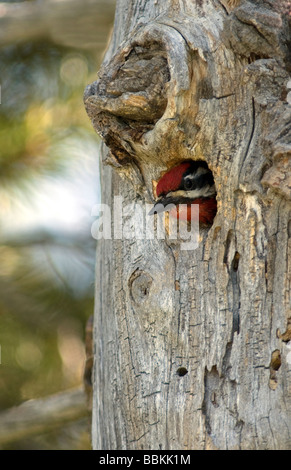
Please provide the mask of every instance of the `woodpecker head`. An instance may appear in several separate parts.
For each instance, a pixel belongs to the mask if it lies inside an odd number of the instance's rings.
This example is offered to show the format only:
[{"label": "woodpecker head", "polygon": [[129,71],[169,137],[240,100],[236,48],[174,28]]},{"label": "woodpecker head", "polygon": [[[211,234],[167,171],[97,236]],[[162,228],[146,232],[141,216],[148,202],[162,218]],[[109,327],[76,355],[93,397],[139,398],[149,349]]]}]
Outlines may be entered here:
[{"label": "woodpecker head", "polygon": [[[217,210],[216,197],[216,191],[213,176],[205,161],[187,161],[169,170],[159,181],[157,185],[156,191],[158,199],[155,205],[148,215],[165,211],[169,211],[171,216],[172,215],[184,220],[191,221],[191,204],[199,204],[199,222],[207,225],[211,224],[215,216]],[[166,207],[171,204],[177,206],[183,204],[184,210],[174,210],[173,213]]]}]

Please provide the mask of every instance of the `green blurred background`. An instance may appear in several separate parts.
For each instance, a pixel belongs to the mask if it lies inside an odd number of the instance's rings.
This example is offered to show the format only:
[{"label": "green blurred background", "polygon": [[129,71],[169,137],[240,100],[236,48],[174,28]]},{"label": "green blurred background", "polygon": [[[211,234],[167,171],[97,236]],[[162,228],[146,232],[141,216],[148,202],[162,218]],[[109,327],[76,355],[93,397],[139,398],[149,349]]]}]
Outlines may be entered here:
[{"label": "green blurred background", "polygon": [[[83,107],[83,93],[85,86],[95,80],[113,23],[115,0],[33,0],[18,2],[0,2],[0,76],[1,94],[0,117],[0,341],[1,353],[0,376],[0,412],[30,399],[42,397],[82,385],[85,357],[85,323],[93,311],[95,243],[91,235],[91,209],[99,200],[99,142]],[[73,424],[64,430],[5,444],[2,448],[32,449],[69,448],[90,448],[89,421],[75,429]]]}]

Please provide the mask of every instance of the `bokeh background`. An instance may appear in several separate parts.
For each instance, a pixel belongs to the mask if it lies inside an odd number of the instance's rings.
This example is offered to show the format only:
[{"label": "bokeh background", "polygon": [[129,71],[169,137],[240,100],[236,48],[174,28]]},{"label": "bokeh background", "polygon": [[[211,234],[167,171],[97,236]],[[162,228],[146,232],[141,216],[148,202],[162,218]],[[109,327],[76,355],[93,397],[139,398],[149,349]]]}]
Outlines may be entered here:
[{"label": "bokeh background", "polygon": [[[99,141],[86,114],[83,104],[83,93],[85,86],[95,80],[113,26],[115,0],[20,0],[0,2],[0,84],[1,88],[0,121],[0,375],[0,428],[2,414],[28,400],[42,398],[77,387],[82,387],[85,357],[85,325],[93,310],[95,250],[96,241],[91,237],[91,209],[99,200]],[[0,449],[90,449],[90,430],[89,417],[81,420],[32,436],[0,443]]]}]

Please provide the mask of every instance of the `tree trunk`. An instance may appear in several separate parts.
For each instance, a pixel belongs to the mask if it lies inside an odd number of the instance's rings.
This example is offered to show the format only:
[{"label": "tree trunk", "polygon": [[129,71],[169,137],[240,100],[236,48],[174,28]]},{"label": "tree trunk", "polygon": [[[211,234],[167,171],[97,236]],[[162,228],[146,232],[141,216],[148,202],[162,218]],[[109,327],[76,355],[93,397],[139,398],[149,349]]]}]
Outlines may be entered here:
[{"label": "tree trunk", "polygon": [[[273,1],[197,0],[118,0],[113,36],[97,81],[87,88],[85,94],[86,108],[95,128],[104,140],[102,174],[102,202],[112,209],[111,225],[105,230],[107,212],[92,232],[98,240],[95,324],[95,355],[93,417],[93,445],[95,449],[182,449],[290,449],[291,331],[290,289],[291,219],[291,162],[291,107],[287,98],[290,66],[288,2],[282,2],[280,12]],[[143,229],[148,219],[143,204],[154,202],[155,184],[166,170],[188,159],[206,161],[214,176],[217,192],[218,211],[211,228],[201,228],[198,249],[184,249],[181,239],[146,237]],[[120,201],[115,196],[123,197],[123,232],[120,231]],[[130,231],[135,227],[137,232],[130,239]]]}]

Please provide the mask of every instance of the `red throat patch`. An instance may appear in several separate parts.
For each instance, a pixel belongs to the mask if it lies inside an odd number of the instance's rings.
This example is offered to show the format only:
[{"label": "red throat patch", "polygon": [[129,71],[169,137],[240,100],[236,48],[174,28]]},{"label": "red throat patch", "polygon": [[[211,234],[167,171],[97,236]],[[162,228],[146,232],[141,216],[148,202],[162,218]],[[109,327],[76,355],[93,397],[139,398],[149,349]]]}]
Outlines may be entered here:
[{"label": "red throat patch", "polygon": [[177,190],[179,188],[181,180],[183,175],[186,171],[189,168],[190,164],[189,162],[185,162],[169,170],[159,181],[157,185],[156,192],[158,197],[163,194],[166,195],[168,192]]}]

